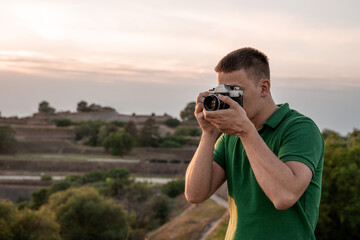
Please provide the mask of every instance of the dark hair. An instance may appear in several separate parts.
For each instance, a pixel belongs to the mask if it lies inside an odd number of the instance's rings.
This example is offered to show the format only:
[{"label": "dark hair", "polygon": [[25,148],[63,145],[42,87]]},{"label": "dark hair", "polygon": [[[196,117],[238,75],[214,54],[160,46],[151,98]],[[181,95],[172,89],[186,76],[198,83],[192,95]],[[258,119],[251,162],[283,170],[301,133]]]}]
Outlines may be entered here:
[{"label": "dark hair", "polygon": [[263,78],[270,79],[270,70],[268,61],[268,57],[263,53],[256,49],[248,47],[246,47],[234,51],[223,57],[215,68],[216,73],[222,72],[227,73],[239,70],[245,70],[249,77],[255,80],[259,81]]}]

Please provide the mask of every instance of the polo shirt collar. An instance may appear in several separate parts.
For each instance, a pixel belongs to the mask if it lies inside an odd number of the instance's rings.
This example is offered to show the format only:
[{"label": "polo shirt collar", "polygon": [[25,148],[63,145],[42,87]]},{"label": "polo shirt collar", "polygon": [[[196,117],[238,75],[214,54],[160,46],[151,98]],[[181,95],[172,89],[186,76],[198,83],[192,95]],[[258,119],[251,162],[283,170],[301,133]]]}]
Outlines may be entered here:
[{"label": "polo shirt collar", "polygon": [[259,130],[261,130],[265,125],[271,127],[271,128],[275,128],[278,126],[285,116],[290,110],[288,102],[283,104],[276,105],[279,107],[263,124]]}]

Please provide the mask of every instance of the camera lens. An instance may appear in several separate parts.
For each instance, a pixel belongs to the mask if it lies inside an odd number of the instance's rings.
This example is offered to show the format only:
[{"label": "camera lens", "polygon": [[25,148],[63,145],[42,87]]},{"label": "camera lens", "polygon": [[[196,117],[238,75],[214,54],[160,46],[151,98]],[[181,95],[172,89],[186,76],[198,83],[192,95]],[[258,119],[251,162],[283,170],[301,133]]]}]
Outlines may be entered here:
[{"label": "camera lens", "polygon": [[216,95],[210,95],[206,97],[205,96],[204,103],[204,108],[208,111],[214,111],[218,109],[219,109],[220,101]]}]

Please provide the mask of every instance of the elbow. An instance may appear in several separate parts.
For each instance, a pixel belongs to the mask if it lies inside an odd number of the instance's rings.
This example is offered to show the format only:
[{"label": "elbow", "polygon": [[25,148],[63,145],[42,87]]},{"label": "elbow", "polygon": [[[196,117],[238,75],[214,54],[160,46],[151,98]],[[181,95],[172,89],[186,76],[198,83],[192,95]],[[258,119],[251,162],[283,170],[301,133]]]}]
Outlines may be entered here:
[{"label": "elbow", "polygon": [[290,208],[296,203],[298,199],[294,196],[292,194],[288,194],[288,195],[280,197],[278,197],[272,201],[274,205],[275,208],[280,211],[286,210]]},{"label": "elbow", "polygon": [[204,202],[207,199],[202,198],[198,197],[200,196],[196,194],[197,195],[193,194],[190,194],[186,192],[185,193],[185,197],[188,202],[192,204],[196,204]]}]

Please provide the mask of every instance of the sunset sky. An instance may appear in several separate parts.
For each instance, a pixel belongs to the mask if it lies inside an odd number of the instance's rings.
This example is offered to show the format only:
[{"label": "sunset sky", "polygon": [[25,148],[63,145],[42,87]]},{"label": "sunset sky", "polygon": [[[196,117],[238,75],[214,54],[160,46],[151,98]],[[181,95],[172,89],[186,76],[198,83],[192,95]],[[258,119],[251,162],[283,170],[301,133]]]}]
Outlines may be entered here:
[{"label": "sunset sky", "polygon": [[272,93],[277,103],[289,102],[290,106],[314,119],[320,129],[328,128],[344,134],[360,127],[360,20],[360,1],[354,0],[335,1],[331,0],[275,1],[206,1],[136,0],[132,1],[114,0],[53,0],[41,1],[23,0],[0,0],[0,116],[29,116],[36,112],[40,101],[45,100],[58,111],[75,110],[77,103],[81,100],[115,108],[119,113],[156,114],[161,115],[166,113],[179,118],[179,113],[187,103],[196,99],[198,93],[216,86],[216,75],[213,69],[220,59],[230,51],[247,46],[254,47],[269,55],[271,70]]}]

